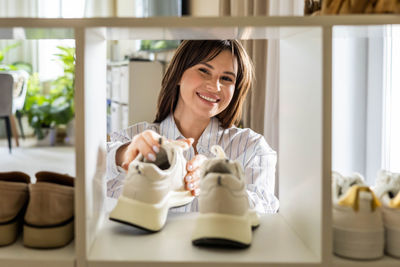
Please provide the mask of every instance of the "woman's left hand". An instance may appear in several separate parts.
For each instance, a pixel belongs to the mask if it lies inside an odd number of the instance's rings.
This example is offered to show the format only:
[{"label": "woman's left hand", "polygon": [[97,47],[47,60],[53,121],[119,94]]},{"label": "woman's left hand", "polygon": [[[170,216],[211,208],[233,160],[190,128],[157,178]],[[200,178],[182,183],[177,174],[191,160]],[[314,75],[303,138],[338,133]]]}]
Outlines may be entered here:
[{"label": "woman's left hand", "polygon": [[186,176],[184,177],[185,189],[191,191],[192,195],[194,196],[198,196],[200,192],[200,167],[202,164],[207,158],[206,156],[199,154],[195,156],[189,161],[188,161],[186,166],[187,172]]}]

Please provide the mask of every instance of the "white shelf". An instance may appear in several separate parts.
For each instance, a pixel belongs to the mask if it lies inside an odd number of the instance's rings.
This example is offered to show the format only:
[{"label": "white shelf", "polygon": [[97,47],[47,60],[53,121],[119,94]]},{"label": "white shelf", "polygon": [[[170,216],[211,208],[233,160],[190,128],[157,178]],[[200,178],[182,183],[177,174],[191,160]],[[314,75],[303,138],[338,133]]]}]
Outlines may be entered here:
[{"label": "white shelf", "polygon": [[[8,247],[0,247],[0,266],[12,267],[17,266],[85,267],[134,266],[193,266],[278,266],[400,266],[400,260],[386,256],[378,261],[353,261],[332,256],[330,188],[329,178],[331,170],[331,130],[332,38],[380,38],[379,31],[381,25],[400,24],[400,15],[350,15],[344,16],[277,17],[236,17],[192,18],[177,17],[137,18],[52,19],[36,18],[0,18],[0,24],[5,33],[11,33],[14,39],[75,38],[76,42],[76,178],[75,190],[76,234],[76,243],[60,249],[50,250],[36,250],[23,247],[20,241]],[[245,250],[204,249],[192,246],[191,240],[196,214],[176,214],[170,217],[164,231],[150,235],[134,228],[107,220],[97,234],[93,225],[97,225],[97,219],[87,220],[93,217],[95,198],[101,196],[94,188],[94,178],[96,163],[96,154],[99,144],[104,145],[106,112],[104,100],[106,96],[105,80],[107,40],[133,40],[140,38],[151,39],[226,38],[266,38],[280,41],[281,53],[288,58],[281,65],[286,74],[282,76],[287,90],[286,101],[293,101],[294,105],[284,105],[291,108],[286,116],[291,115],[299,127],[290,132],[292,125],[290,118],[286,117],[287,132],[294,135],[280,136],[280,140],[287,140],[279,149],[286,149],[286,153],[280,153],[280,166],[284,162],[293,169],[285,168],[288,173],[280,172],[281,203],[280,214],[263,216],[260,228],[254,231],[253,246]],[[311,131],[300,132],[303,126],[301,114],[310,114],[304,125],[308,125]],[[299,106],[300,100],[304,107],[299,112],[291,107]],[[297,89],[300,96],[292,98],[293,88]],[[22,28],[24,35],[17,36],[13,33]],[[41,35],[29,35],[39,28]],[[11,38],[0,34],[0,40]],[[346,26],[351,31],[342,31],[342,26]],[[304,141],[306,136],[313,149]],[[281,123],[286,119],[280,116]],[[297,139],[302,138],[302,145]]]},{"label": "white shelf", "polygon": [[0,247],[0,266],[9,267],[23,267],[27,266],[32,267],[54,267],[52,266],[61,267],[75,267],[75,246],[73,241],[65,247],[54,249],[36,249],[24,247],[22,244],[22,238],[11,245],[2,247]]},{"label": "white shelf", "polygon": [[400,259],[397,259],[386,255],[381,259],[368,261],[344,259],[337,256],[333,256],[333,266],[338,267],[390,267],[396,267],[400,266]]},{"label": "white shelf", "polygon": [[253,232],[253,241],[250,248],[242,250],[236,250],[201,248],[192,245],[191,236],[197,214],[190,214],[171,214],[163,230],[157,233],[149,234],[133,227],[107,220],[99,232],[88,257],[90,267],[103,267],[111,265],[115,267],[130,266],[134,264],[140,264],[144,266],[152,266],[164,264],[177,264],[194,266],[202,264],[213,265],[246,266],[250,265],[274,266],[281,263],[289,266],[306,263],[310,265],[318,264],[319,259],[308,249],[297,235],[279,214],[265,215],[261,218],[261,226]]}]

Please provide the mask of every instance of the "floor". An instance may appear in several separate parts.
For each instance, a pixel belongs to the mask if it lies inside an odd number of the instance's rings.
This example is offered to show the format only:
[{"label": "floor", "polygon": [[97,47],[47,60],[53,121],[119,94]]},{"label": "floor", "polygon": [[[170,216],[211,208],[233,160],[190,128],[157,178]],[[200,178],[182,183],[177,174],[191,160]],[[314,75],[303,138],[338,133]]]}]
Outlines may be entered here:
[{"label": "floor", "polygon": [[75,150],[73,146],[37,146],[37,142],[35,138],[28,138],[24,140],[20,139],[20,146],[16,147],[13,139],[13,143],[11,155],[9,152],[7,139],[0,139],[0,172],[9,171],[21,171],[30,175],[34,183],[34,174],[39,171],[51,171],[63,173],[75,176]]}]

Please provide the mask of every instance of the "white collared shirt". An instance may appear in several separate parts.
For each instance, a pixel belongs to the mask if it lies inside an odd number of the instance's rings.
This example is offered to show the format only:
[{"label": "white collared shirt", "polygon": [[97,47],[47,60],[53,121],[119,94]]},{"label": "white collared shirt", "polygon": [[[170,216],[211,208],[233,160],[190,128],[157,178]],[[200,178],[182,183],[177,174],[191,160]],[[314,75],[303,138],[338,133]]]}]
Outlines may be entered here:
[{"label": "white collared shirt", "polygon": [[[279,202],[274,195],[275,179],[275,168],[277,160],[276,152],[268,145],[264,137],[247,128],[243,129],[235,127],[224,129],[217,118],[213,117],[199,139],[196,147],[199,154],[202,154],[210,158],[214,156],[210,150],[213,145],[218,145],[222,147],[227,157],[232,160],[236,160],[242,163],[245,173],[250,205],[256,209],[259,213],[276,213],[279,207]],[[135,135],[149,129],[154,131],[168,139],[176,140],[185,138],[180,132],[176,125],[172,114],[171,114],[160,123],[150,123],[144,122],[138,123],[124,130],[111,134],[111,141],[107,145],[107,193],[108,197],[117,198],[121,193],[123,181],[125,177],[125,172],[122,168],[117,167],[115,158],[117,149],[122,145],[131,141]],[[198,211],[198,203],[197,198],[189,205],[172,209],[173,212],[181,212]],[[193,147],[192,147],[184,153],[186,160],[192,159],[195,154]]]}]

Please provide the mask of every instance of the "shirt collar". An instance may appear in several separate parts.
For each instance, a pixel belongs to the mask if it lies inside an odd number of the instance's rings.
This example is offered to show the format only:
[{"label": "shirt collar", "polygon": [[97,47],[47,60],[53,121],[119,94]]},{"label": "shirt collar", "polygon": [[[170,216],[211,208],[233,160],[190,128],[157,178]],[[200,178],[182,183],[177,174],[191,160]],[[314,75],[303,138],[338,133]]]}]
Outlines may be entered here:
[{"label": "shirt collar", "polygon": [[175,123],[175,121],[171,112],[160,124],[160,134],[164,136],[168,139],[176,140],[185,138],[180,132]]},{"label": "shirt collar", "polygon": [[[219,134],[223,131],[223,129],[217,117],[212,117],[209,123],[206,128],[203,132],[199,139],[196,147],[198,152],[204,154],[208,155],[211,153],[210,150],[212,146],[218,144],[219,139],[223,135]],[[168,139],[176,140],[185,138],[181,133],[177,127],[172,113],[171,112],[160,124],[160,133]]]}]

